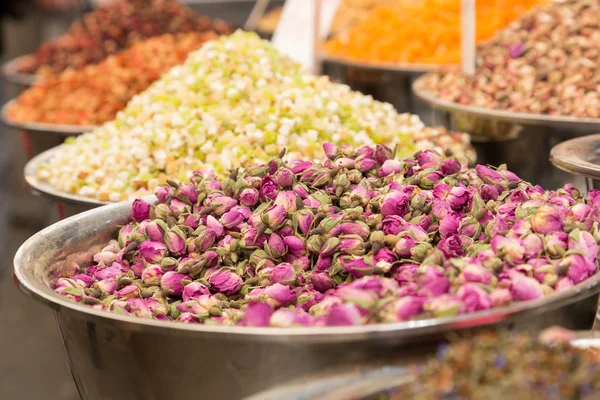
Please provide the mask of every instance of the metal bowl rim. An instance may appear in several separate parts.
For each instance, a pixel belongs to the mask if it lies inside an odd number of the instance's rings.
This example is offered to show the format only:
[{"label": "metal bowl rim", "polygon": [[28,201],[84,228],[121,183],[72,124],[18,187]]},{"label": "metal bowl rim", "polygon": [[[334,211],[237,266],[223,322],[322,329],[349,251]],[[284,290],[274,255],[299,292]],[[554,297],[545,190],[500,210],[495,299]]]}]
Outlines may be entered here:
[{"label": "metal bowl rim", "polygon": [[442,100],[430,94],[427,90],[423,88],[423,82],[430,74],[425,74],[414,81],[412,85],[412,90],[416,97],[435,108],[441,109],[447,111],[460,112],[480,117],[497,120],[528,125],[559,126],[576,128],[584,126],[600,130],[600,118],[585,118],[569,116],[560,116],[507,111],[460,104],[452,101]]},{"label": "metal bowl rim", "polygon": [[8,107],[15,103],[16,99],[12,99],[3,105],[0,111],[0,121],[8,127],[27,131],[27,132],[40,134],[55,133],[67,136],[72,136],[81,134],[98,128],[98,126],[75,125],[32,122],[20,122],[12,120],[9,118],[7,113]]},{"label": "metal bowl rim", "polygon": [[25,59],[33,56],[29,54],[27,55],[23,55],[8,61],[0,67],[0,75],[2,75],[6,81],[28,87],[36,83],[36,82],[39,77],[35,74],[20,72],[17,69],[18,63]]},{"label": "metal bowl rim", "polygon": [[58,201],[74,204],[79,204],[91,206],[95,206],[111,204],[116,204],[113,202],[105,202],[96,199],[74,194],[66,193],[55,188],[51,185],[38,179],[36,172],[40,165],[48,161],[64,148],[64,144],[60,145],[45,151],[35,156],[27,162],[24,168],[24,177],[29,186],[38,192],[45,196]]},{"label": "metal bowl rim", "polygon": [[334,56],[324,52],[320,55],[320,61],[325,62],[338,64],[351,67],[384,72],[409,73],[424,73],[438,70],[443,67],[443,65],[429,64],[420,64],[416,63],[412,64],[408,63],[378,62],[368,62],[344,57]]},{"label": "metal bowl rim", "polygon": [[578,154],[577,148],[585,148],[587,145],[591,147],[594,142],[600,143],[600,134],[593,134],[575,138],[559,143],[552,148],[550,154],[550,160],[553,165],[560,169],[570,173],[597,179],[600,178],[600,165],[592,163],[582,158],[582,154]]},{"label": "metal bowl rim", "polygon": [[[63,308],[81,313],[88,317],[95,317],[107,322],[118,322],[129,323],[148,329],[166,330],[214,334],[236,339],[252,339],[261,341],[278,340],[307,340],[313,342],[334,341],[338,343],[357,340],[371,340],[380,336],[393,335],[397,337],[405,336],[409,337],[425,333],[444,332],[448,329],[453,329],[480,327],[491,325],[517,317],[553,310],[596,295],[600,292],[600,272],[570,288],[544,298],[523,302],[514,303],[508,306],[451,317],[408,321],[396,323],[379,324],[345,327],[300,327],[286,328],[264,327],[213,326],[197,324],[186,324],[140,318],[132,316],[120,315],[102,310],[96,310],[88,306],[73,302],[55,293],[40,280],[28,281],[22,271],[28,260],[29,249],[35,248],[40,239],[51,237],[54,233],[76,222],[82,222],[95,216],[100,215],[109,217],[124,216],[132,201],[126,201],[90,210],[58,222],[37,233],[20,246],[14,258],[14,273],[15,281],[22,290],[48,306],[59,309]],[[97,225],[102,230],[102,225]]]}]

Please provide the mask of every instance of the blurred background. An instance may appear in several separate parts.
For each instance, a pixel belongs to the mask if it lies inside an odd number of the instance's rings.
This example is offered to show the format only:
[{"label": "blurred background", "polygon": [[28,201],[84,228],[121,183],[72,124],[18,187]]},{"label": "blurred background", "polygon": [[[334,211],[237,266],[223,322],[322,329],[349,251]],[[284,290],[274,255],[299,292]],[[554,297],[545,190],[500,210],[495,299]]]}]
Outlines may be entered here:
[{"label": "blurred background", "polygon": [[[20,135],[15,131],[0,125],[0,252],[2,261],[0,272],[0,400],[21,399],[70,400],[79,398],[66,362],[53,314],[49,309],[23,295],[15,285],[12,278],[12,259],[18,247],[29,237],[56,219],[56,209],[53,203],[40,197],[33,197],[23,181],[23,169],[26,161]],[[87,10],[93,9],[100,1],[66,0],[0,0],[0,45],[2,62],[33,52],[41,43],[55,37],[66,30],[72,22]],[[253,0],[181,0],[199,13],[231,21],[238,26],[243,26],[255,3]],[[0,93],[5,102],[15,97],[20,89],[0,80]],[[281,5],[284,1],[271,1],[269,7]]]}]

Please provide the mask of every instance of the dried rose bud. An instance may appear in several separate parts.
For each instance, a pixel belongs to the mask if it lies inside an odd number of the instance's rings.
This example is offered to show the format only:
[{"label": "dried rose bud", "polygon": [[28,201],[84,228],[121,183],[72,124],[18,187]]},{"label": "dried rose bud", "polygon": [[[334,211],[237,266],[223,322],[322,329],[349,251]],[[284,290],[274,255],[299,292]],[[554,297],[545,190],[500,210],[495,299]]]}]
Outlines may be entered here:
[{"label": "dried rose bud", "polygon": [[271,279],[274,283],[278,283],[286,285],[290,285],[296,282],[296,272],[292,264],[288,263],[281,263],[271,270]]},{"label": "dried rose bud", "polygon": [[563,223],[557,209],[549,205],[544,205],[539,207],[536,214],[532,217],[532,226],[534,231],[545,235],[555,231],[559,231],[563,228]]},{"label": "dried rose bud", "polygon": [[382,214],[386,216],[393,215],[404,216],[408,211],[410,200],[406,193],[399,191],[392,191],[385,195],[381,204],[380,208]]},{"label": "dried rose bud", "polygon": [[103,251],[99,253],[98,253],[93,256],[93,260],[95,263],[102,264],[108,266],[110,266],[116,259],[116,254],[113,252],[107,251]]},{"label": "dried rose bud", "polygon": [[174,189],[170,186],[166,185],[166,186],[159,187],[161,188],[157,191],[156,195],[160,203],[165,203],[169,201],[172,197],[174,194]]},{"label": "dried rose bud", "polygon": [[325,326],[342,326],[357,325],[362,324],[363,318],[357,306],[352,304],[338,304],[332,306],[329,311],[325,318]]},{"label": "dried rose bud", "polygon": [[423,309],[423,299],[415,296],[407,296],[397,300],[393,303],[392,307],[395,312],[395,316],[397,321],[404,321],[408,320],[421,313]]},{"label": "dried rose bud", "polygon": [[164,243],[153,241],[145,241],[139,244],[138,249],[141,256],[149,263],[160,263],[165,256],[168,252],[168,247]]},{"label": "dried rose bud", "polygon": [[280,188],[284,189],[292,186],[294,182],[294,174],[290,169],[286,168],[281,168],[277,173],[275,179]]},{"label": "dried rose bud", "polygon": [[510,290],[512,295],[514,299],[520,301],[533,300],[538,298],[542,296],[543,294],[541,286],[539,282],[533,278],[527,277],[515,271],[511,271],[512,273],[510,274],[511,280]]},{"label": "dried rose bud", "polygon": [[368,256],[361,257],[353,256],[346,256],[349,258],[342,258],[342,264],[345,270],[349,272],[353,277],[359,278],[363,276],[372,274],[374,270],[374,264],[372,259]]},{"label": "dried rose bud", "polygon": [[186,249],[185,239],[185,235],[178,227],[174,227],[164,235],[164,241],[171,254],[175,256],[180,256],[184,254]]},{"label": "dried rose bud", "polygon": [[185,313],[185,312],[180,314],[178,321],[182,323],[199,323],[200,321],[200,319],[199,319],[192,314],[190,313]]},{"label": "dried rose bud", "polygon": [[262,327],[269,326],[272,311],[271,307],[267,304],[260,302],[253,301],[248,304],[244,310],[244,314],[242,318],[241,325],[246,326]]},{"label": "dried rose bud", "polygon": [[395,174],[399,173],[402,167],[402,163],[398,160],[390,159],[384,162],[380,168],[378,172],[378,173],[380,177],[384,177]]},{"label": "dried rose bud", "polygon": [[142,221],[149,218],[150,211],[151,205],[140,199],[135,199],[132,205],[130,215],[133,220],[138,221]]},{"label": "dried rose bud", "polygon": [[227,295],[231,295],[237,293],[240,289],[243,283],[242,277],[227,269],[220,269],[222,270],[207,272],[205,276],[207,278],[212,290],[217,292],[226,294]]},{"label": "dried rose bud", "polygon": [[283,308],[275,311],[271,316],[269,326],[275,327],[286,328],[296,326],[310,326],[314,324],[314,317],[313,317],[302,309],[283,309]]},{"label": "dried rose bud", "polygon": [[182,294],[183,301],[189,301],[187,300],[197,299],[201,296],[206,295],[210,295],[209,289],[204,285],[198,282],[192,282],[184,287]]},{"label": "dried rose bud", "polygon": [[240,197],[240,204],[244,206],[251,207],[255,205],[258,201],[259,195],[259,191],[253,188],[245,188],[241,193],[239,199]]},{"label": "dried rose bud", "polygon": [[117,287],[117,283],[116,285],[115,279],[101,279],[103,280],[99,280],[96,284],[97,288],[104,294],[107,295],[111,295],[116,292]]},{"label": "dried rose bud", "polygon": [[117,297],[120,299],[129,299],[137,297],[139,297],[140,293],[140,290],[138,286],[134,284],[130,284],[117,292]]},{"label": "dried rose bud", "polygon": [[157,242],[162,242],[165,231],[166,225],[163,221],[159,220],[155,220],[148,223],[145,228],[145,233],[150,240]]},{"label": "dried rose bud", "polygon": [[276,229],[280,227],[287,218],[287,213],[282,205],[273,205],[266,210],[261,216],[261,221],[271,228]]},{"label": "dried rose bud", "polygon": [[566,275],[571,279],[574,284],[576,284],[586,279],[592,275],[598,270],[596,264],[589,261],[583,256],[579,254],[571,254],[566,257],[560,262],[559,269],[567,269]]},{"label": "dried rose bud", "polygon": [[159,285],[160,281],[163,274],[163,271],[161,267],[157,265],[148,265],[144,270],[141,276],[143,284]]},{"label": "dried rose bud", "polygon": [[459,288],[456,294],[459,299],[463,301],[464,307],[465,312],[473,312],[488,309],[492,307],[492,303],[487,293],[480,287],[475,284],[467,283]]},{"label": "dried rose bud", "polygon": [[193,205],[197,203],[198,199],[198,192],[193,184],[192,184],[188,182],[184,182],[179,185],[178,191],[183,198],[182,200],[186,200],[190,202],[189,203]]},{"label": "dried rose bud", "polygon": [[124,274],[122,267],[116,263],[114,263],[113,266],[99,269],[94,272],[94,277],[99,280],[108,279],[116,279],[120,277]]},{"label": "dried rose bud", "polygon": [[170,296],[181,296],[183,292],[184,286],[184,281],[190,279],[186,275],[172,271],[167,271],[162,277],[160,283],[161,288]]},{"label": "dried rose bud", "polygon": [[266,296],[265,302],[272,304],[275,307],[285,307],[291,304],[296,298],[295,293],[289,285],[284,285],[276,283],[264,289],[263,295]]},{"label": "dried rose bud", "polygon": [[264,200],[269,199],[273,200],[276,198],[278,191],[278,186],[274,179],[270,176],[266,176],[261,180],[260,193],[260,197]]}]

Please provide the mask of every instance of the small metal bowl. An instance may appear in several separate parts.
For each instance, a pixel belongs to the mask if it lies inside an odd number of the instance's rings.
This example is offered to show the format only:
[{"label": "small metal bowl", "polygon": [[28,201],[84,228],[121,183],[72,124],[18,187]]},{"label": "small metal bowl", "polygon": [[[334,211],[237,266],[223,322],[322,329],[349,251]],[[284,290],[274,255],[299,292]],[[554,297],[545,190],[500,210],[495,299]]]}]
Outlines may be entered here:
[{"label": "small metal bowl", "polygon": [[[416,320],[397,323],[342,327],[269,328],[235,327],[175,323],[115,314],[73,302],[50,290],[48,272],[53,265],[96,244],[106,243],[129,218],[131,202],[123,202],[94,209],[56,223],[31,237],[18,250],[14,260],[14,280],[24,292],[55,310],[70,367],[83,400],[188,398],[197,397],[199,392],[209,399],[238,399],[267,389],[302,375],[341,366],[378,360],[407,359],[417,351],[425,353],[434,345],[445,339],[449,333],[465,333],[492,327],[534,331],[556,325],[576,330],[591,329],[595,320],[600,290],[600,273],[566,290],[548,297],[499,308],[452,317]],[[175,371],[177,380],[163,379]],[[146,202],[156,201],[155,197],[147,197]]]},{"label": "small metal bowl", "polygon": [[0,74],[5,81],[17,85],[21,89],[27,88],[35,83],[40,78],[34,74],[21,72],[19,70],[19,65],[32,57],[31,55],[26,55],[14,59],[6,63],[0,67]]}]

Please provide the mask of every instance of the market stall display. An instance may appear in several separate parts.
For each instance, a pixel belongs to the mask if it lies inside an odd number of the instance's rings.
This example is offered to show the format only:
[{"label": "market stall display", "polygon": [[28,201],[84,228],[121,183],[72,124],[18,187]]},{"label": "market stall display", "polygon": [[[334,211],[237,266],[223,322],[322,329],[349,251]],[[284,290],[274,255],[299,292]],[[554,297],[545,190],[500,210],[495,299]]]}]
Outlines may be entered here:
[{"label": "market stall display", "polygon": [[6,110],[6,118],[13,123],[22,123],[37,122],[62,125],[83,125],[88,127],[100,125],[115,118],[116,114],[124,108],[133,96],[145,90],[164,73],[173,67],[184,63],[190,51],[197,50],[206,41],[218,37],[212,32],[204,33],[168,34],[139,41],[126,50],[109,57],[98,64],[87,66],[79,70],[68,70],[58,75],[53,75],[42,82],[24,91]]},{"label": "market stall display", "polygon": [[212,169],[218,173],[275,157],[285,146],[290,155],[318,159],[321,141],[329,141],[351,145],[373,145],[381,141],[397,147],[399,155],[409,156],[419,149],[435,149],[454,156],[467,163],[474,156],[466,135],[425,127],[418,117],[407,114],[398,114],[391,105],[375,101],[370,97],[350,90],[347,86],[332,83],[327,77],[318,77],[307,73],[299,64],[281,55],[267,42],[252,33],[237,32],[231,36],[208,42],[198,51],[191,53],[185,64],[174,68],[144,92],[134,98],[116,119],[91,132],[70,140],[47,164],[40,166],[37,177],[67,194],[76,194],[103,201],[118,201],[152,192],[167,179],[186,180],[193,170]]},{"label": "market stall display", "polygon": [[231,32],[231,27],[228,23],[218,20],[212,21],[207,17],[198,15],[190,8],[181,4],[176,0],[117,0],[100,4],[97,9],[85,15],[71,26],[69,30],[57,38],[45,43],[33,54],[22,61],[17,71],[43,75],[62,72],[67,69],[79,69],[87,65],[96,64],[108,57],[128,47],[138,40],[168,33],[197,32],[215,32],[219,34],[227,34]]},{"label": "market stall display", "polygon": [[[474,77],[468,77],[454,68],[427,74],[414,83],[415,94],[437,109],[442,110],[449,122],[445,125],[468,132],[489,144],[489,152],[479,147],[480,155],[500,158],[530,180],[556,188],[569,180],[568,176],[555,174],[547,161],[547,154],[556,143],[578,135],[600,131],[600,119],[594,110],[599,104],[595,88],[599,53],[596,49],[594,37],[600,35],[600,26],[596,17],[600,14],[600,7],[596,2],[583,0],[570,0],[550,3],[532,11],[516,21],[491,40],[478,46],[476,71]],[[532,149],[532,158],[523,158],[520,153],[526,149]]]},{"label": "market stall display", "polygon": [[[150,397],[162,392],[181,399],[196,393],[199,384],[212,399],[240,398],[304,374],[347,363],[404,356],[404,350],[443,339],[450,332],[465,332],[487,326],[534,330],[557,324],[573,329],[590,329],[595,319],[600,283],[594,258],[597,254],[597,223],[596,191],[584,202],[573,188],[550,193],[521,181],[508,171],[481,166],[471,170],[432,152],[424,152],[412,160],[396,163],[389,148],[380,145],[372,154],[364,146],[354,153],[347,147],[325,146],[328,157],[321,163],[291,161],[284,167],[279,160],[218,181],[197,172],[189,183],[166,185],[155,197],[105,206],[55,224],[26,241],[15,257],[15,278],[23,290],[55,308],[72,371],[83,398]],[[165,372],[150,361],[158,359],[165,365],[178,365],[179,385],[160,378]],[[255,362],[231,363],[241,354]],[[223,375],[237,384],[222,385]],[[337,170],[337,176],[327,176],[325,169]],[[467,214],[458,222],[459,210]],[[489,236],[491,244],[479,242]]]}]

